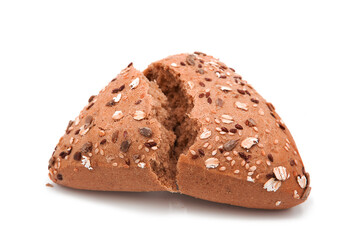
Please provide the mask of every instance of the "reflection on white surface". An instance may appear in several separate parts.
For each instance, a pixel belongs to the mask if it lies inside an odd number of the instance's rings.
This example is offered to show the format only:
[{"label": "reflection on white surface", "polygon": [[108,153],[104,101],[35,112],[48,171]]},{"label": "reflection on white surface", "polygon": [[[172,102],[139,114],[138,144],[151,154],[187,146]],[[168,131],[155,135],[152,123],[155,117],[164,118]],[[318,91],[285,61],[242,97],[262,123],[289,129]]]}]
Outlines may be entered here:
[{"label": "reflection on white surface", "polygon": [[304,213],[311,208],[311,197],[304,203],[293,208],[282,210],[271,210],[251,209],[212,202],[194,198],[189,196],[175,193],[163,192],[111,192],[93,191],[73,189],[54,184],[54,188],[49,189],[57,192],[56,194],[70,196],[76,198],[80,198],[84,201],[89,201],[96,202],[98,204],[110,206],[116,208],[124,208],[130,211],[132,210],[136,212],[142,211],[143,212],[158,214],[165,214],[173,212],[177,214],[181,213],[201,215],[211,217],[256,219],[283,219],[298,218]]}]

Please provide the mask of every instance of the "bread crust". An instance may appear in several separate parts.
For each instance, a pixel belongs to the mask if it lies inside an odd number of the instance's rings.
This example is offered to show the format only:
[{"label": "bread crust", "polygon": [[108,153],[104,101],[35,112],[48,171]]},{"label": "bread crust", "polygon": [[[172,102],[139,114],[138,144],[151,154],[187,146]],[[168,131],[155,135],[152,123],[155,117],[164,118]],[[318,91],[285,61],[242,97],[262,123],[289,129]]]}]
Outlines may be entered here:
[{"label": "bread crust", "polygon": [[[293,138],[272,104],[267,101],[233,69],[211,56],[198,52],[192,54],[178,54],[153,63],[142,73],[136,70],[131,64],[95,96],[90,97],[89,102],[74,121],[70,121],[65,134],[60,140],[49,162],[49,176],[52,181],[65,186],[81,189],[108,191],[165,191],[176,192],[211,201],[250,208],[273,209],[283,209],[295,206],[305,201],[310,193],[310,176],[306,171]],[[160,82],[159,76],[168,76],[172,76],[171,81],[177,81],[176,87],[169,93],[168,85]],[[183,116],[184,108],[187,122],[183,124],[184,118],[176,122],[181,127],[174,130],[173,113]],[[168,104],[176,89],[181,90],[181,98]],[[180,112],[181,101],[187,102]],[[178,151],[183,151],[177,159],[173,157],[179,155]],[[177,111],[168,110],[176,108],[178,103]],[[162,93],[157,84],[164,90]]]},{"label": "bread crust", "polygon": [[310,190],[308,176],[304,168],[303,163],[295,143],[289,131],[275,110],[272,104],[267,102],[260,94],[237,73],[214,57],[201,53],[183,54],[171,56],[150,65],[144,72],[145,76],[155,69],[162,69],[169,72],[178,77],[186,88],[186,93],[193,101],[194,107],[189,113],[189,117],[200,125],[199,133],[193,145],[179,157],[177,168],[177,184],[181,193],[212,201],[253,208],[272,209],[280,209],[292,207],[305,201]]},{"label": "bread crust", "polygon": [[163,127],[159,115],[166,115],[166,112],[160,112],[161,104],[167,100],[159,89],[154,88],[141,72],[137,71],[131,64],[126,68],[104,88],[100,91],[99,95],[90,97],[89,102],[74,121],[70,121],[65,133],[57,145],[49,163],[49,177],[55,182],[61,185],[81,189],[111,191],[176,191],[175,181],[169,185],[161,181],[161,176],[154,172],[153,166],[163,164],[160,160],[168,155],[175,139],[174,134]]}]

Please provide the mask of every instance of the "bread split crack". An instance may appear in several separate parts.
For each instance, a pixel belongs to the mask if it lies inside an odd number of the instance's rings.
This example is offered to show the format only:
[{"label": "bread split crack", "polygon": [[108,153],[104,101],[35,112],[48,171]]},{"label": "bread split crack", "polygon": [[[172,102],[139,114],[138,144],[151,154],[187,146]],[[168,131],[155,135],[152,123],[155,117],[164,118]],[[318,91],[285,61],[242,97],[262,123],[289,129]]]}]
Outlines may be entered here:
[{"label": "bread split crack", "polygon": [[[187,94],[182,81],[181,82],[178,75],[177,75],[168,68],[159,65],[155,65],[144,73],[150,82],[152,88],[159,88],[166,97],[166,101],[162,103],[161,109],[157,108],[156,110],[158,120],[161,122],[165,129],[173,133],[175,138],[170,147],[169,156],[151,162],[152,171],[158,176],[158,180],[173,192],[177,192],[176,177],[176,167],[179,156],[187,151],[191,145],[195,142],[197,136],[200,129],[200,125],[196,119],[190,119],[190,113],[194,106],[192,97]],[[168,117],[164,118],[164,110],[165,110]]]}]

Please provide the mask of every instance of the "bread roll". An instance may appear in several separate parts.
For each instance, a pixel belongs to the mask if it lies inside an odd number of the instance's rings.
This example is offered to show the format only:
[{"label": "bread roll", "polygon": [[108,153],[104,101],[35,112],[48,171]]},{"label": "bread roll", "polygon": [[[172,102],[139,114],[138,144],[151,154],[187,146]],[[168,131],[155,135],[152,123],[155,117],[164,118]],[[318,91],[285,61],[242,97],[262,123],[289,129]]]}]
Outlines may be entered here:
[{"label": "bread roll", "polygon": [[[217,59],[202,53],[197,52],[193,54],[182,54],[171,56],[150,65],[144,73],[150,81],[156,81],[159,86],[168,98],[171,107],[182,107],[186,103],[186,118],[176,130],[177,141],[184,145],[182,138],[187,137],[185,147],[180,148],[182,153],[175,151],[178,157],[176,181],[180,192],[184,194],[211,201],[252,208],[273,209],[282,209],[292,207],[305,201],[310,191],[308,174],[305,170],[296,145],[288,129],[275,110],[274,106],[257,93],[253,87],[249,84],[233,69],[228,67]],[[181,93],[181,99],[174,98],[170,93]]]},{"label": "bread roll", "polygon": [[69,122],[66,132],[57,145],[49,163],[49,175],[52,181],[65,186],[82,189],[110,191],[177,191],[175,180],[176,162],[169,156],[176,137],[173,132],[166,129],[162,124],[168,117],[168,113],[165,109],[167,103],[167,99],[154,82],[149,82],[142,73],[138,71],[131,64],[95,96],[91,96],[87,105],[74,120]]},{"label": "bread roll", "polygon": [[192,54],[181,54],[168,57],[152,64],[142,73],[134,69],[132,63],[125,69],[96,96],[90,97],[88,104],[74,121],[70,121],[65,134],[60,140],[49,162],[49,176],[55,182],[69,187],[92,190],[115,191],[165,191],[176,192],[211,201],[252,208],[273,209],[289,208],[304,202],[310,193],[310,178],[304,167],[293,138],[271,103],[267,102],[234,70],[215,58],[199,52]]}]

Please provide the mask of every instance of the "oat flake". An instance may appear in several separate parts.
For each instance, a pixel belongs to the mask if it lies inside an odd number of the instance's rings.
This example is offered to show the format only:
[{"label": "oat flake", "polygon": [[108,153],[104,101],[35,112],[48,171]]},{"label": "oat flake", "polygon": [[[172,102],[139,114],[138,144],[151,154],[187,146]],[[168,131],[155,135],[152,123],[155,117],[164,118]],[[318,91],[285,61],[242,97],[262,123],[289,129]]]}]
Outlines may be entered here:
[{"label": "oat flake", "polygon": [[236,102],[235,101],[235,106],[239,109],[246,111],[248,111],[248,107],[246,103]]},{"label": "oat flake", "polygon": [[245,149],[249,149],[254,145],[258,143],[258,139],[253,137],[249,137],[247,138],[241,142],[241,147],[243,147]]},{"label": "oat flake", "polygon": [[298,176],[297,178],[297,181],[300,187],[303,189],[305,188],[307,184],[307,180],[305,175],[301,176],[302,177]]},{"label": "oat flake", "polygon": [[217,158],[208,158],[205,162],[206,167],[209,168],[217,168],[220,162]]},{"label": "oat flake", "polygon": [[282,166],[277,166],[279,167],[275,167],[273,170],[273,174],[274,173],[276,178],[280,181],[285,181],[287,179],[287,175],[286,168]]},{"label": "oat flake", "polygon": [[145,113],[142,111],[137,110],[134,115],[133,117],[134,119],[139,121],[145,118]]},{"label": "oat flake", "polygon": [[275,178],[270,178],[264,185],[264,190],[265,188],[268,192],[272,191],[275,192],[280,188],[281,184],[281,182],[276,180]]},{"label": "oat flake", "polygon": [[85,166],[88,170],[93,170],[93,168],[91,166],[90,159],[88,157],[84,156],[82,157],[84,158],[80,161],[82,161],[81,164]]},{"label": "oat flake", "polygon": [[119,93],[115,98],[114,96],[113,100],[116,104],[117,103],[120,101],[121,97],[121,93]]},{"label": "oat flake", "polygon": [[115,111],[115,112],[112,117],[114,121],[115,120],[116,121],[121,119],[121,117],[122,119],[124,115],[123,115],[122,111]]}]

